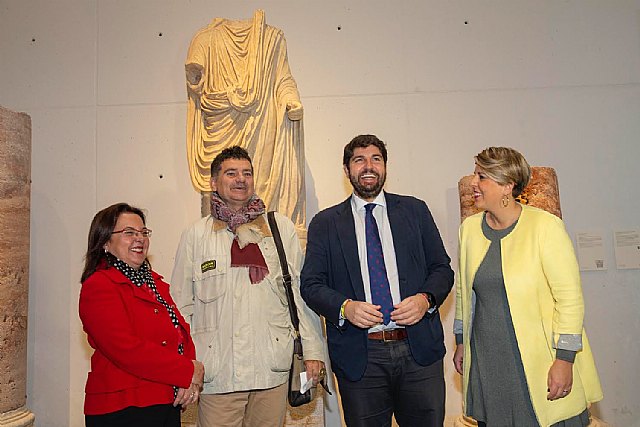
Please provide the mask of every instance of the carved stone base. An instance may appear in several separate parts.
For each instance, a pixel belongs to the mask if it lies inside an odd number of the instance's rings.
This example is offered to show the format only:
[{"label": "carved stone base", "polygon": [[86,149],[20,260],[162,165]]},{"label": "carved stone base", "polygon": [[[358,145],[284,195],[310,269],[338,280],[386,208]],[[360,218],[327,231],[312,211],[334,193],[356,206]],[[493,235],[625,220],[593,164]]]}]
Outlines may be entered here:
[{"label": "carved stone base", "polygon": [[33,427],[35,419],[35,415],[29,411],[26,407],[22,407],[22,408],[2,414],[0,414],[0,427]]}]

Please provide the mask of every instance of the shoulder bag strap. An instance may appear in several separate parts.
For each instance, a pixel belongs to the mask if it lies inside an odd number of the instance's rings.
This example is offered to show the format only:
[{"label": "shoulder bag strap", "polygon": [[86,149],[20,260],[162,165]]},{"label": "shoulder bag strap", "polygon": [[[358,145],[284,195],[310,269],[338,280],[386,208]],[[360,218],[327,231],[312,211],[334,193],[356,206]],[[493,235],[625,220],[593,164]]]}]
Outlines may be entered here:
[{"label": "shoulder bag strap", "polygon": [[291,320],[296,333],[299,337],[299,320],[291,284],[292,283],[291,276],[289,273],[288,265],[280,234],[275,218],[274,211],[268,211],[267,216],[278,254],[281,267],[284,286]]}]

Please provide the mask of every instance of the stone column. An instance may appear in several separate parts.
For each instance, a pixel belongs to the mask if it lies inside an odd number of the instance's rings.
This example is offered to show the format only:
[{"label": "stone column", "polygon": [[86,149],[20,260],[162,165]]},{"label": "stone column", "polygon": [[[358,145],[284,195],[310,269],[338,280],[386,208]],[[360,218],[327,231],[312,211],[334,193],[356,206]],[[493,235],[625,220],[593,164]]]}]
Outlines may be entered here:
[{"label": "stone column", "polygon": [[35,416],[26,407],[27,317],[30,228],[30,169],[31,147],[31,119],[26,113],[16,113],[0,107],[0,427],[22,427],[33,426]]}]

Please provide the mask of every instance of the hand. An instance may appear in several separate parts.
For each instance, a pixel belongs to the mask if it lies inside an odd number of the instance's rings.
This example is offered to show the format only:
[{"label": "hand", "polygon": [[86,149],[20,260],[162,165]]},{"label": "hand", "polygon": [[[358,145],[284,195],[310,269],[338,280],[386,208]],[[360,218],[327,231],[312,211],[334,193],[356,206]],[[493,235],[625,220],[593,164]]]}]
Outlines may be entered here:
[{"label": "hand", "polygon": [[307,379],[313,379],[313,385],[316,386],[321,379],[320,377],[325,375],[326,372],[324,362],[317,360],[305,360],[304,362],[306,370]]},{"label": "hand", "polygon": [[399,325],[406,326],[415,324],[422,319],[429,308],[429,303],[426,297],[420,293],[406,298],[394,306],[394,311],[391,312],[391,320],[395,322]]},{"label": "hand", "polygon": [[302,119],[303,115],[303,107],[300,101],[295,100],[293,101],[288,101],[286,104],[286,109],[288,118],[293,121],[297,121]]},{"label": "hand", "polygon": [[549,370],[548,377],[548,392],[547,399],[552,401],[561,398],[565,397],[571,392],[573,372],[573,363],[558,359],[556,359]]},{"label": "hand", "polygon": [[344,310],[345,316],[347,320],[356,326],[362,328],[368,328],[383,323],[383,315],[380,311],[381,305],[374,305],[367,302],[357,301],[350,301],[345,304]]},{"label": "hand", "polygon": [[463,375],[463,365],[464,349],[464,345],[462,344],[457,344],[456,347],[453,358],[454,367],[459,374]]},{"label": "hand", "polygon": [[204,366],[200,361],[192,360],[194,371],[192,377],[192,381],[188,389],[179,388],[173,403],[173,407],[180,405],[184,408],[189,404],[197,402],[203,385],[204,371]]},{"label": "hand", "polygon": [[195,384],[199,388],[198,392],[202,388],[204,381],[204,366],[201,362],[196,360],[192,360],[192,362],[194,366],[194,370],[192,378],[192,384]]},{"label": "hand", "polygon": [[173,403],[173,407],[180,405],[184,408],[188,405],[197,402],[199,397],[201,387],[196,384],[192,383],[189,388],[179,388]]}]

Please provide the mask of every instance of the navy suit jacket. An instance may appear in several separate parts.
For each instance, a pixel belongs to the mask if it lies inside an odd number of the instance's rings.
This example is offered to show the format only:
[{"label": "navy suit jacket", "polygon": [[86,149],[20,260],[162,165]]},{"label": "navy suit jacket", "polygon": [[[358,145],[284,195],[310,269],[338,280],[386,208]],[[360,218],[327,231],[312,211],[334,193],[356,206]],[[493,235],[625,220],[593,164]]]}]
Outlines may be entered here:
[{"label": "navy suit jacket", "polygon": [[[317,214],[310,223],[305,261],[301,276],[301,293],[308,306],[327,320],[327,338],[332,368],[337,376],[356,382],[363,376],[367,363],[367,330],[355,326],[345,320],[343,326],[339,326],[339,314],[342,303],[347,299],[366,301],[360,266],[353,214],[350,198],[340,204],[324,210]],[[388,214],[396,256],[401,299],[423,292],[430,292],[435,298],[438,306],[444,301],[453,286],[453,272],[450,266],[450,259],[444,248],[441,237],[428,208],[424,202],[413,197],[385,193]],[[406,327],[411,352],[416,362],[425,366],[442,359],[445,353],[444,336],[438,310],[422,318],[418,323]]]}]

